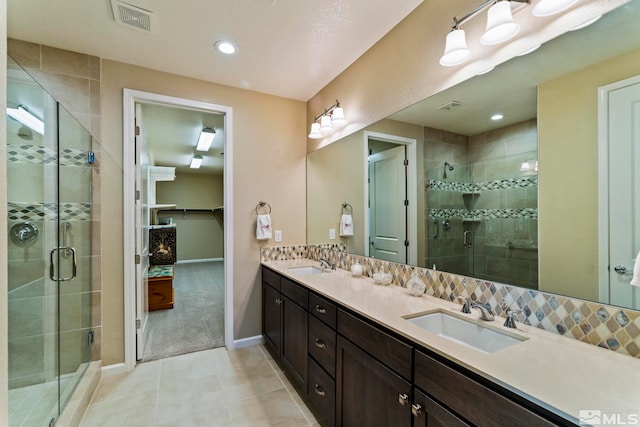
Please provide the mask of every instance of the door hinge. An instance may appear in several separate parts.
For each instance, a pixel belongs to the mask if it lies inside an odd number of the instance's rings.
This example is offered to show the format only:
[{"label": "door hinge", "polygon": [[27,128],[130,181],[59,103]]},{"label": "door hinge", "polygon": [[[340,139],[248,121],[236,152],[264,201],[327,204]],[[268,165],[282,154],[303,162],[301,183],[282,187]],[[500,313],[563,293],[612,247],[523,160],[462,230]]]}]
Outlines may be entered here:
[{"label": "door hinge", "polygon": [[403,166],[408,166],[409,164],[409,163],[408,159],[405,159],[403,164],[405,165]]},{"label": "door hinge", "polygon": [[135,136],[139,136],[140,134],[140,127],[136,125],[135,128]]},{"label": "door hinge", "polygon": [[407,247],[409,246],[409,241],[407,240],[404,241],[404,246]]},{"label": "door hinge", "polygon": [[405,198],[404,202],[404,206],[409,206],[409,200],[406,200]]},{"label": "door hinge", "polygon": [[87,336],[88,341],[88,345],[90,346],[94,344],[95,338],[94,331],[89,331],[88,334],[88,338]]},{"label": "door hinge", "polygon": [[135,256],[135,264],[137,265],[141,263],[141,256],[137,254]]},{"label": "door hinge", "polygon": [[141,329],[141,321],[140,319],[136,319],[136,329]]},{"label": "door hinge", "polygon": [[141,198],[141,192],[138,190],[136,190],[135,199],[137,201],[139,201]]}]

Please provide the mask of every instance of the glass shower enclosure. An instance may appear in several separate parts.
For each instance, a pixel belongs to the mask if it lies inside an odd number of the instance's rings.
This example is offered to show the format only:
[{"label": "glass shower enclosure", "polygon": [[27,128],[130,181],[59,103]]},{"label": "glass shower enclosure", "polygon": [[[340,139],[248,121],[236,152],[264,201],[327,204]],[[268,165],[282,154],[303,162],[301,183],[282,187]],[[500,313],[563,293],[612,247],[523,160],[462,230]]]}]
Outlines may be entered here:
[{"label": "glass shower enclosure", "polygon": [[93,336],[91,329],[91,271],[92,167],[93,159],[91,135],[23,69],[9,57],[7,75],[7,115],[8,257],[9,413],[10,425],[48,425],[57,419],[91,359]]}]

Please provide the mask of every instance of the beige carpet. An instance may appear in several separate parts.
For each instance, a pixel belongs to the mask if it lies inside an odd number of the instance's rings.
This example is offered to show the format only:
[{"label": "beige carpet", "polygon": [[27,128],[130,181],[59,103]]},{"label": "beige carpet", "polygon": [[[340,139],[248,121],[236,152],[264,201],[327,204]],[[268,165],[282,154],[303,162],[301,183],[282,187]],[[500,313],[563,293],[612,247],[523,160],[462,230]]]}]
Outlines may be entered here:
[{"label": "beige carpet", "polygon": [[224,269],[222,261],[197,263],[176,264],[174,274],[174,309],[153,311],[149,313],[147,338],[142,360],[144,362],[192,352],[215,348],[224,346]]}]

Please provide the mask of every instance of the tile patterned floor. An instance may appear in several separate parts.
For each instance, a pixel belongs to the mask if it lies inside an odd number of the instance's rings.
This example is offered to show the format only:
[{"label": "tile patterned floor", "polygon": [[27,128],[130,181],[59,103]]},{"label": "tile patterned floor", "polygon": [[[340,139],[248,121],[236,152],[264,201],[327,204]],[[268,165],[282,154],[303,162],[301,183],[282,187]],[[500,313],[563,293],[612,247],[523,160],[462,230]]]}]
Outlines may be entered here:
[{"label": "tile patterned floor", "polygon": [[119,427],[134,426],[138,427],[245,426],[289,426],[294,427],[319,426],[314,417],[296,391],[264,347],[261,345],[230,351],[223,347],[139,364],[132,372],[102,378],[82,421],[81,427]]}]

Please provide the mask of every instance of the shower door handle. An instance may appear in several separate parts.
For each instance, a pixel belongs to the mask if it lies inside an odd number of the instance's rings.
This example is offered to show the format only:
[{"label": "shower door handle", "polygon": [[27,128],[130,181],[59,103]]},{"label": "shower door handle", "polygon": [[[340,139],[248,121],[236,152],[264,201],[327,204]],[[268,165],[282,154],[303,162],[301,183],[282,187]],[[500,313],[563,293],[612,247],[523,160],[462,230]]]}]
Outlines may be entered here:
[{"label": "shower door handle", "polygon": [[463,245],[468,248],[471,247],[471,241],[470,237],[471,235],[471,231],[464,231],[463,236]]},{"label": "shower door handle", "polygon": [[[50,253],[50,266],[49,271],[51,280],[56,281],[70,281],[76,277],[77,273],[77,259],[76,252],[75,248],[63,246],[64,247],[60,247],[52,249]],[[61,278],[55,278],[54,255],[59,250],[64,250],[63,254],[68,253],[72,253],[72,272],[71,277]]]}]

